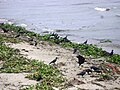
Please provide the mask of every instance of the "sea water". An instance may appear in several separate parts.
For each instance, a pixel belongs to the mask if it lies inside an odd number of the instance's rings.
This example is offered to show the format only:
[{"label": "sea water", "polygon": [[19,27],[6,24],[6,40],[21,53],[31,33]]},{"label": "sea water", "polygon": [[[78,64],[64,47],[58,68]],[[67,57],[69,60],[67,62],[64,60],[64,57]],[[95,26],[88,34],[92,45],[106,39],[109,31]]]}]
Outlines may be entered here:
[{"label": "sea water", "polygon": [[[7,19],[14,22],[19,25],[24,24],[24,26],[26,25],[29,29],[38,33],[53,32],[55,32],[64,37],[65,36],[67,35],[70,40],[82,43],[86,40],[88,40],[88,43],[96,44],[97,45],[108,51],[110,51],[114,48],[115,52],[120,54],[120,0],[0,0],[0,18],[3,19]],[[113,42],[110,42],[104,43],[100,41],[109,40]]]}]

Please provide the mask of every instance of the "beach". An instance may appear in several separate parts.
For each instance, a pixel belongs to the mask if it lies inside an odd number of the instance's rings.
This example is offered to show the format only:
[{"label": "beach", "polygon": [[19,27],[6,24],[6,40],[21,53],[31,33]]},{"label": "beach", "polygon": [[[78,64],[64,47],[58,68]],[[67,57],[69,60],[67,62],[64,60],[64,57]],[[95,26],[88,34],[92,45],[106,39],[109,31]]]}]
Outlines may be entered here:
[{"label": "beach", "polygon": [[[23,35],[20,36],[15,39],[23,40],[22,42],[18,43],[13,43],[13,40],[11,43],[10,41],[4,42],[5,44],[6,45],[19,51],[22,56],[30,59],[33,60],[33,59],[44,62],[47,65],[49,65],[49,63],[57,57],[58,59],[56,63],[50,65],[52,66],[60,70],[62,77],[66,78],[66,79],[62,86],[53,87],[52,86],[53,90],[76,90],[80,89],[89,90],[94,90],[98,89],[103,90],[116,90],[120,89],[120,79],[119,75],[120,73],[120,69],[119,64],[112,63],[107,61],[105,57],[100,57],[96,58],[92,56],[90,56],[84,55],[80,52],[75,52],[77,53],[73,54],[74,49],[70,47],[63,47],[58,44],[53,43],[49,41],[40,40],[37,40],[37,45],[31,44],[30,44],[28,35],[26,38],[23,33]],[[40,81],[32,80],[25,78],[28,73],[20,72],[22,73],[0,73],[0,81],[1,89],[10,90],[19,90],[22,86],[22,88],[30,85],[34,85],[37,83],[41,83]],[[79,73],[84,70],[89,68],[94,65],[96,66],[100,66],[103,65],[102,71],[105,72],[106,72],[111,76],[104,77],[104,79],[100,78],[101,75],[105,75],[103,74],[102,74],[94,72],[89,74],[87,72],[83,77],[80,75],[76,75]],[[79,60],[75,57],[78,55],[82,55],[84,57],[85,57],[86,62],[79,66],[78,61]],[[14,39],[14,36],[16,36],[13,31],[10,30],[8,33],[4,33],[1,28],[0,30],[1,34],[0,35],[4,34],[13,39]],[[110,71],[105,71],[107,70],[106,67],[105,69],[106,65],[109,70],[112,67],[117,67],[117,69],[109,72]],[[4,62],[1,61],[1,66]],[[14,34],[12,36],[11,32],[12,33]],[[111,66],[107,66],[108,65],[113,65]],[[15,27],[17,26],[12,26]],[[29,31],[28,33],[30,33]],[[104,64],[105,66],[104,68]],[[46,88],[45,90],[47,90]]]},{"label": "beach", "polygon": [[120,1],[118,0],[82,0],[0,0],[0,90],[119,90],[120,88],[120,31]]}]

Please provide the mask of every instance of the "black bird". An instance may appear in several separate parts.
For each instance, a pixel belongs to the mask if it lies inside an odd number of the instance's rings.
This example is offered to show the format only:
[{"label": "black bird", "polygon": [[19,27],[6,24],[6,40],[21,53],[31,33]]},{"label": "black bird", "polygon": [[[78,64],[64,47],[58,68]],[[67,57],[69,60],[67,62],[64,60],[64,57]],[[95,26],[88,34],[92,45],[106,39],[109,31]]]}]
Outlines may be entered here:
[{"label": "black bird", "polygon": [[86,73],[86,71],[82,70],[84,71],[82,71],[76,75],[81,75],[83,77]]},{"label": "black bird", "polygon": [[91,66],[90,68],[95,71],[101,70],[99,68],[95,66]]},{"label": "black bird", "polygon": [[31,38],[28,38],[28,41],[33,41],[35,39]]},{"label": "black bird", "polygon": [[22,35],[27,33],[24,31],[17,31]]},{"label": "black bird", "polygon": [[20,37],[20,34],[17,34],[15,37],[15,38]]},{"label": "black bird", "polygon": [[77,48],[74,48],[73,54],[75,54],[77,52]]},{"label": "black bird", "polygon": [[96,72],[100,72],[101,71],[99,67],[93,66],[91,66],[90,69],[94,70]]},{"label": "black bird", "polygon": [[51,36],[55,36],[55,35],[54,31],[51,35]]},{"label": "black bird", "polygon": [[89,74],[93,72],[92,71],[91,69],[87,69],[83,70],[85,71]]},{"label": "black bird", "polygon": [[79,66],[85,62],[85,58],[83,56],[79,55],[75,57],[79,58],[78,59]]},{"label": "black bird", "polygon": [[87,44],[88,40],[87,40],[82,44]]},{"label": "black bird", "polygon": [[99,67],[93,66],[89,67],[93,70],[95,71],[93,72],[101,73],[102,73],[102,72]]},{"label": "black bird", "polygon": [[112,50],[109,54],[111,57],[113,55],[114,51]]},{"label": "black bird", "polygon": [[33,45],[37,46],[37,41],[34,41],[35,44]]},{"label": "black bird", "polygon": [[1,29],[5,32],[3,33],[7,33],[9,30],[5,28],[3,28]]},{"label": "black bird", "polygon": [[102,71],[100,70],[95,70],[94,72],[98,73],[102,73]]},{"label": "black bird", "polygon": [[4,23],[0,23],[0,25],[4,25]]},{"label": "black bird", "polygon": [[63,39],[64,42],[70,42],[70,39],[69,41],[66,35]]},{"label": "black bird", "polygon": [[57,56],[54,60],[49,63],[50,64],[54,63],[54,65],[58,58]]},{"label": "black bird", "polygon": [[59,39],[59,35],[57,34],[55,34],[54,37],[55,39]]},{"label": "black bird", "polygon": [[42,76],[40,75],[37,77],[37,81],[40,81],[42,78]]}]

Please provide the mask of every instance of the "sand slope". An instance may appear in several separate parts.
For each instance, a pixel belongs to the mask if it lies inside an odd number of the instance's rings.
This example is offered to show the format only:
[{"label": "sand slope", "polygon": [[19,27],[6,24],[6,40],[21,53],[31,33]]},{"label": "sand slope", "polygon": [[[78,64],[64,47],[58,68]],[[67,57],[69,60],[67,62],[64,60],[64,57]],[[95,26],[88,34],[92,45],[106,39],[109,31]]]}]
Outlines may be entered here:
[{"label": "sand slope", "polygon": [[98,79],[98,75],[96,75],[96,73],[89,74],[91,75],[86,74],[84,77],[76,75],[77,74],[81,71],[87,68],[88,68],[93,65],[98,65],[104,61],[104,58],[94,59],[93,59],[86,57],[86,62],[82,66],[78,66],[76,55],[78,54],[73,54],[73,49],[66,49],[61,47],[57,45],[54,45],[50,43],[43,41],[41,41],[37,47],[33,46],[34,45],[30,45],[27,43],[23,42],[19,44],[8,44],[13,48],[15,48],[20,50],[21,54],[29,58],[36,59],[42,61],[44,61],[47,65],[51,61],[56,57],[58,57],[58,59],[55,66],[60,70],[62,75],[68,79],[68,81],[66,83],[66,89],[64,87],[64,90],[73,90],[77,90],[78,88],[88,90],[97,90],[95,89],[104,90],[118,90],[118,87],[120,90],[120,78],[118,78],[115,80],[98,81],[95,79]]}]

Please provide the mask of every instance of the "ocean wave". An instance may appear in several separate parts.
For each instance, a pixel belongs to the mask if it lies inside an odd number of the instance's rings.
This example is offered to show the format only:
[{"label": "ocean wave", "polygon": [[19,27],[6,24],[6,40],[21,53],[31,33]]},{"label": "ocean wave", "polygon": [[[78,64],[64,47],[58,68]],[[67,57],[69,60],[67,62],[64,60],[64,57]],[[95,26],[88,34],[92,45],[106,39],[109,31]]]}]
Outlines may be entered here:
[{"label": "ocean wave", "polygon": [[8,22],[8,20],[4,18],[0,18],[0,23],[4,23]]},{"label": "ocean wave", "polygon": [[44,33],[54,32],[58,33],[63,32],[70,32],[73,31],[71,32],[75,31],[79,31],[81,29],[55,29],[47,28],[43,28],[42,31]]},{"label": "ocean wave", "polygon": [[0,18],[0,23],[5,23],[6,25],[6,23],[11,25],[15,23],[10,20],[4,18]]},{"label": "ocean wave", "polygon": [[103,11],[101,12],[105,11],[109,11],[111,9],[109,8],[105,8],[95,7],[97,8],[93,8],[98,11]]},{"label": "ocean wave", "polygon": [[47,28],[43,28],[42,31],[42,33],[45,33],[54,32],[54,30],[46,27]]},{"label": "ocean wave", "polygon": [[23,24],[16,24],[16,26],[27,27],[27,24],[21,23]]},{"label": "ocean wave", "polygon": [[95,4],[93,3],[78,3],[74,4],[71,5],[84,5]]}]

